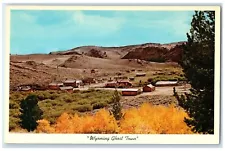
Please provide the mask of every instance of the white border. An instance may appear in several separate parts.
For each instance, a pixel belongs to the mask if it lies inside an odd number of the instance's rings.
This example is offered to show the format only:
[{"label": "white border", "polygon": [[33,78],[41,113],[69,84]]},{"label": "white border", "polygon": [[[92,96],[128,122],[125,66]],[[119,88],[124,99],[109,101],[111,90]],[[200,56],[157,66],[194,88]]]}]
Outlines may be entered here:
[{"label": "white border", "polygon": [[[5,79],[4,84],[5,88],[4,97],[5,95],[4,102],[5,113],[4,124],[4,143],[28,143],[37,144],[39,143],[44,144],[48,143],[55,144],[219,144],[219,135],[220,103],[220,7],[218,6],[40,6],[11,6],[7,5],[5,9],[5,26],[6,30],[5,35],[6,43],[5,58],[5,76],[4,74]],[[214,124],[215,126],[214,135],[161,135],[138,135],[134,134],[128,136],[138,136],[138,139],[135,141],[96,141],[91,141],[86,137],[92,134],[26,134],[16,134],[8,132],[9,116],[9,71],[9,67],[10,33],[10,9],[43,10],[81,10],[138,10],[163,10],[172,11],[176,10],[180,11],[187,10],[215,10],[216,14],[215,45],[215,105],[215,113]],[[117,134],[108,135],[104,134],[91,135],[94,136],[127,136],[129,135]]]}]

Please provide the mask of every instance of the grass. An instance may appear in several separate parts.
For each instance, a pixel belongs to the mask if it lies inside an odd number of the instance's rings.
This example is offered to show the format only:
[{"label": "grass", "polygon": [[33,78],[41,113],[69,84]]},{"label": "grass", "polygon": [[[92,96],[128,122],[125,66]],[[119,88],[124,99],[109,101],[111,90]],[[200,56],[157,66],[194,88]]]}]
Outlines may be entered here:
[{"label": "grass", "polygon": [[149,83],[152,83],[153,85],[158,81],[184,81],[186,80],[183,73],[181,68],[177,67],[168,67],[161,70],[151,71],[142,71],[146,73],[146,76],[140,77],[136,77],[134,75],[136,74],[134,73],[131,74],[127,77],[133,76],[134,76],[135,77],[135,78],[133,82],[132,82],[134,87],[138,87],[143,86]]},{"label": "grass", "polygon": [[[66,111],[71,114],[82,114],[82,113],[87,111],[91,111],[94,109],[98,109],[106,107],[110,102],[111,104],[111,100],[113,93],[113,91],[94,90],[90,89],[91,90],[84,91],[80,91],[72,93],[68,93],[59,91],[60,92],[54,91],[40,91],[32,92],[32,94],[36,94],[39,99],[39,100],[38,104],[43,111],[43,118],[51,122],[49,123],[54,123],[57,117],[59,117],[62,113]],[[9,129],[11,130],[19,128],[19,120],[20,122],[19,115],[20,115],[19,106],[21,100],[26,98],[27,97],[29,93],[19,92],[13,92],[10,94],[9,109],[10,114]]]}]

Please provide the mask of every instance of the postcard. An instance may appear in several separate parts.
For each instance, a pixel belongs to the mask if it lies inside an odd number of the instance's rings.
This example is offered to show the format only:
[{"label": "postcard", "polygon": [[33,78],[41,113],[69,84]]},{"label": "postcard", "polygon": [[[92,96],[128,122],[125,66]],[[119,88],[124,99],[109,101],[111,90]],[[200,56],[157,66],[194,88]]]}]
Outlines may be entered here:
[{"label": "postcard", "polygon": [[6,5],[4,9],[4,37],[5,41],[4,46],[4,83],[4,143],[61,144],[219,144],[220,136],[220,6],[74,6],[41,6],[28,5],[24,6],[18,5]]}]

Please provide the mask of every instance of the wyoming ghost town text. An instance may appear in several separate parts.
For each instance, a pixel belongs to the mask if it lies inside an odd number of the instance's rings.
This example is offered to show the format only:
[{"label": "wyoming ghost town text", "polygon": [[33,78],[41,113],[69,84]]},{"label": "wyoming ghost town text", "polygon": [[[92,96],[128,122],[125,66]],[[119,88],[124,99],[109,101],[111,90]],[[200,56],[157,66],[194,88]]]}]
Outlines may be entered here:
[{"label": "wyoming ghost town text", "polygon": [[134,141],[138,139],[138,136],[94,136],[90,135],[92,136],[87,136],[88,139],[92,141],[96,141],[94,142],[99,141],[108,141],[106,142],[111,141],[125,141],[123,140],[127,141],[131,141],[134,140]]}]

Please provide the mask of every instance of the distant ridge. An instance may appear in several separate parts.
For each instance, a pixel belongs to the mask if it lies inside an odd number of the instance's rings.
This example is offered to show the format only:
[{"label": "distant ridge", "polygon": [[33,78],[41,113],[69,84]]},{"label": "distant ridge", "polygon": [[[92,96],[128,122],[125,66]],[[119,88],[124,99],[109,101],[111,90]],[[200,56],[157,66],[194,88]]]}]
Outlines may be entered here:
[{"label": "distant ridge", "polygon": [[125,59],[138,59],[150,61],[155,61],[159,60],[166,61],[172,61],[176,62],[180,60],[181,58],[182,49],[181,45],[185,44],[187,42],[183,41],[179,41],[181,42],[176,42],[163,44],[157,43],[148,43],[132,45],[120,46],[113,47],[93,46],[82,46],[63,51],[57,51],[48,53],[51,55],[84,55],[92,57],[110,59],[118,58]]}]

